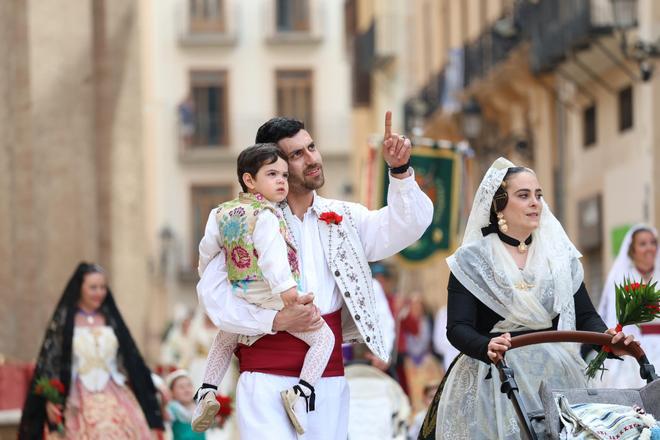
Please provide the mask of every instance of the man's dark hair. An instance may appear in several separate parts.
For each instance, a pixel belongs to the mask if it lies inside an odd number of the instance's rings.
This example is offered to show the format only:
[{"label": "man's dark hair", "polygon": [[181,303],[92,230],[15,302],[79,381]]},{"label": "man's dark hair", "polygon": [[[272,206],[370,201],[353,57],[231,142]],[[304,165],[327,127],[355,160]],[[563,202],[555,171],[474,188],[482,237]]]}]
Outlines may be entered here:
[{"label": "man's dark hair", "polygon": [[258,129],[255,142],[258,143],[278,143],[281,139],[295,136],[299,131],[304,129],[304,123],[296,119],[284,117],[275,117],[266,122]]},{"label": "man's dark hair", "polygon": [[247,148],[240,153],[237,160],[237,170],[238,180],[244,193],[249,191],[242,178],[244,173],[248,173],[254,178],[261,167],[276,162],[279,157],[286,161],[288,159],[275,143],[258,143]]}]

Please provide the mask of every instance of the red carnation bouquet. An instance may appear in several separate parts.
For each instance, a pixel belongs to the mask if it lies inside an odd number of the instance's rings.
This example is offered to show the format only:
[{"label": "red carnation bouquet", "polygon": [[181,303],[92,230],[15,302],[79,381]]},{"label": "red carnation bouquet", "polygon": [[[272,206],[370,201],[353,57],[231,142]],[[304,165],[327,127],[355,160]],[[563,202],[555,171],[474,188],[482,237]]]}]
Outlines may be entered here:
[{"label": "red carnation bouquet", "polygon": [[[60,405],[64,403],[65,399],[65,386],[59,379],[42,376],[43,377],[38,378],[35,385],[34,394],[43,397],[48,401],[56,405]],[[64,427],[62,417],[58,415],[57,426],[57,430],[60,434],[64,434]]]},{"label": "red carnation bouquet", "polygon": [[[621,331],[623,327],[634,324],[637,325],[652,321],[660,316],[660,291],[656,290],[656,282],[645,284],[638,282],[631,282],[627,277],[622,284],[615,284],[615,310],[618,323],[615,328],[617,332]],[[601,376],[606,369],[603,364],[611,350],[608,346],[602,348],[598,354],[589,364],[586,371],[587,377],[594,378],[597,372],[601,370]]]},{"label": "red carnation bouquet", "polygon": [[230,417],[233,411],[233,400],[231,396],[228,396],[217,394],[216,399],[220,405],[220,409],[216,417],[218,426],[222,428],[227,419]]}]

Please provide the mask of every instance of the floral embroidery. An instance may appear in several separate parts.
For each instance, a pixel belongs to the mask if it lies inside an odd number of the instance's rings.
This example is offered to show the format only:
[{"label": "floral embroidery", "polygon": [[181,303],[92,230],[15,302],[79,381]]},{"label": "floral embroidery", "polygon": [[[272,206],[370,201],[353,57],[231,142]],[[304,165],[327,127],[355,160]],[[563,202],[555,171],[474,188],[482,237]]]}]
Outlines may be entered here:
[{"label": "floral embroidery", "polygon": [[231,257],[233,262],[238,268],[242,269],[250,267],[251,263],[251,258],[247,250],[242,247],[238,246],[233,249],[231,253]]},{"label": "floral embroidery", "polygon": [[243,207],[238,207],[233,209],[227,214],[231,217],[245,216],[245,211]]},{"label": "floral embroidery", "polygon": [[[265,210],[272,212],[279,220],[280,232],[288,244],[293,243],[286,224],[280,212],[272,207],[269,202],[261,197],[261,201],[255,194],[241,193],[238,198],[219,205],[216,217],[220,232],[220,246],[224,253],[227,263],[228,278],[231,282],[238,281],[259,281],[264,279],[257,263],[259,256],[252,240],[252,235],[258,215]],[[291,245],[288,253],[293,252],[293,256],[287,255],[287,260],[291,263],[296,263],[291,268],[294,279],[298,283],[300,276],[295,248]]]},{"label": "floral embroidery", "polygon": [[[333,206],[339,208],[337,212],[328,210],[332,205],[319,197],[319,203],[316,208],[320,212],[319,220],[324,221],[328,224],[340,224],[345,218],[349,222],[342,228],[325,228],[325,232],[321,234],[325,253],[330,263],[330,267],[340,291],[350,293],[345,299],[345,303],[361,336],[361,340],[366,343],[373,352],[383,359],[387,359],[389,355],[383,347],[381,330],[375,317],[375,300],[371,282],[371,276],[365,256],[359,240],[356,224],[349,207],[343,203],[339,203]],[[292,217],[289,210],[282,210],[288,221]]]},{"label": "floral embroidery", "polygon": [[226,241],[230,243],[233,242],[238,241],[242,236],[246,234],[247,230],[245,223],[238,217],[230,216],[226,218],[226,222],[223,226],[223,234]]},{"label": "floral embroidery", "polygon": [[326,212],[320,213],[319,220],[324,221],[328,224],[334,224],[338,225],[342,222],[343,218],[342,216],[333,211],[330,211]]},{"label": "floral embroidery", "polygon": [[296,252],[293,249],[289,248],[288,251],[288,260],[292,273],[298,273],[299,271],[298,261]]}]

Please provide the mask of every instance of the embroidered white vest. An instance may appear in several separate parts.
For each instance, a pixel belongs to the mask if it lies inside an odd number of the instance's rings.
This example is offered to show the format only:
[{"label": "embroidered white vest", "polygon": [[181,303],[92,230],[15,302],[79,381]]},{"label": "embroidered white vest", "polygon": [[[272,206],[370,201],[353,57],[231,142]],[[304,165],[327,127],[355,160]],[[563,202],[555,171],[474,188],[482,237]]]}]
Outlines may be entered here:
[{"label": "embroidered white vest", "polygon": [[[357,226],[347,203],[341,201],[326,199],[315,194],[315,204],[319,215],[323,212],[333,211],[342,216],[343,220],[338,224],[330,224],[319,220],[319,231],[325,257],[331,272],[344,300],[344,306],[342,310],[342,325],[343,341],[352,343],[364,342],[372,352],[385,362],[389,361],[390,354],[386,351],[378,318],[375,295],[373,289],[373,279],[358,232]],[[290,227],[293,215],[287,205],[281,205],[285,220]]]},{"label": "embroidered white vest", "polygon": [[[351,210],[345,202],[327,199],[315,195],[315,204],[321,212],[333,211],[342,216],[343,220],[337,225],[319,221],[319,231],[326,260],[344,300],[342,311],[342,335],[344,343],[365,343],[372,352],[385,362],[389,361],[390,354],[385,348],[378,318],[372,276]],[[293,215],[285,202],[279,205],[285,220],[290,230]],[[238,342],[247,345],[251,345],[264,335],[250,336],[240,335]]]}]

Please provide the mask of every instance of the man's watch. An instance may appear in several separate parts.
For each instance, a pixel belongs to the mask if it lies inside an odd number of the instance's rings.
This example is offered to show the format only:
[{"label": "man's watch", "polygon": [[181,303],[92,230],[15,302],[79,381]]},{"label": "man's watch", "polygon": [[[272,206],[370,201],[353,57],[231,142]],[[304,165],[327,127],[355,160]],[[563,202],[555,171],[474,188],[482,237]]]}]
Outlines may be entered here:
[{"label": "man's watch", "polygon": [[404,164],[400,166],[393,168],[388,166],[391,174],[401,174],[407,171],[410,166],[410,157],[407,162]]}]

